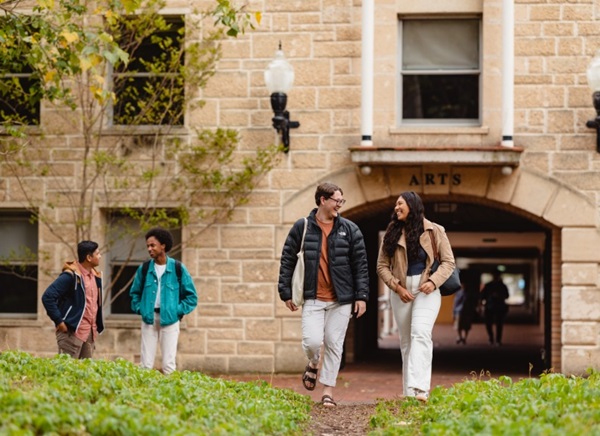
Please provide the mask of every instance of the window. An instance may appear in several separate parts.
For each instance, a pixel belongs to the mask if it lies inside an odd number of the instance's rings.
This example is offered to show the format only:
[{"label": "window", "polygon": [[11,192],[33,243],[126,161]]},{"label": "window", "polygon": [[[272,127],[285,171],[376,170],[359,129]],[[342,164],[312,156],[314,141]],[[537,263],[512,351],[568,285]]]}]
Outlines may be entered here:
[{"label": "window", "polygon": [[[29,51],[28,43],[22,38],[4,34],[4,30],[0,30],[0,40],[4,41],[3,44],[9,41],[7,48],[0,60],[0,125],[39,125],[40,119],[40,95],[39,80],[33,77],[32,68],[26,64],[26,56]],[[5,17],[0,20],[0,29],[11,29],[9,25],[3,26],[10,19]]]},{"label": "window", "polygon": [[[107,245],[105,257],[104,287],[108,290],[110,313],[115,314],[131,314],[129,290],[138,267],[145,261],[150,259],[146,248],[145,233],[140,230],[139,222],[132,218],[125,216],[113,214],[110,218],[107,234]],[[169,229],[173,236],[175,248],[181,245],[181,229]],[[180,259],[179,252],[167,254],[171,257]]]},{"label": "window", "polygon": [[0,121],[2,124],[19,125],[39,125],[40,119],[40,100],[36,96],[36,89],[37,79],[32,79],[26,68],[24,73],[3,74],[0,79]]},{"label": "window", "polygon": [[182,16],[170,17],[161,16],[150,25],[158,30],[151,35],[143,35],[146,26],[140,26],[136,18],[128,18],[121,22],[115,32],[115,37],[122,49],[130,55],[130,62],[126,65],[121,63],[114,69],[114,90],[117,100],[113,109],[113,123],[117,125],[182,125],[184,110],[184,81],[182,71],[184,64],[184,42],[185,28]]},{"label": "window", "polygon": [[30,213],[22,211],[0,211],[0,218],[0,256],[0,314],[36,314],[38,299],[37,293],[38,281],[37,255],[38,251],[38,229]]},{"label": "window", "polygon": [[474,19],[409,19],[400,21],[401,49],[400,59],[401,103],[402,101],[401,123],[459,123],[474,124],[479,122],[480,114],[480,20]]}]

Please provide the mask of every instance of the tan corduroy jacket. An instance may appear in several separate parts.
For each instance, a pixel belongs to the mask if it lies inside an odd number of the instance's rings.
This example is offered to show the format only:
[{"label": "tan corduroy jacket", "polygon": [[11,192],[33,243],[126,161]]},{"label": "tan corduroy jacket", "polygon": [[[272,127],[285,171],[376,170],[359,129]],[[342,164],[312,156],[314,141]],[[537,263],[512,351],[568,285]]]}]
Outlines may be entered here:
[{"label": "tan corduroy jacket", "polygon": [[[455,262],[452,250],[447,236],[443,227],[424,218],[424,231],[420,238],[420,243],[427,255],[426,264],[426,268],[422,274],[420,284],[428,280],[432,281],[435,285],[436,289],[448,279],[452,273],[455,267]],[[390,289],[395,292],[397,282],[406,289],[406,277],[408,265],[405,234],[403,232],[398,242],[398,246],[392,258],[386,255],[382,249],[383,243],[380,248],[377,263],[377,274]],[[438,253],[440,265],[435,273],[430,274],[430,269],[433,262],[433,252],[431,240],[428,232],[433,232],[438,246]]]}]

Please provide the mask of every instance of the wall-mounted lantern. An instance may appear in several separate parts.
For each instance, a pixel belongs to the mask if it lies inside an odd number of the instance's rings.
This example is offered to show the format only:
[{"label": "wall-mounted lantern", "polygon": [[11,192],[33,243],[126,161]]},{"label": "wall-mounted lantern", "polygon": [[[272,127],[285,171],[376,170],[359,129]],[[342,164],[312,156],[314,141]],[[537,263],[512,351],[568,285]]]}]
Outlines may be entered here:
[{"label": "wall-mounted lantern", "polygon": [[600,153],[600,51],[599,49],[587,68],[587,74],[588,84],[593,92],[593,104],[597,114],[595,119],[587,121],[586,125],[587,127],[596,129],[597,137],[597,143],[596,148],[598,153]]},{"label": "wall-mounted lantern", "polygon": [[273,126],[281,135],[281,139],[283,144],[285,154],[289,151],[290,138],[288,129],[300,127],[300,123],[296,121],[290,121],[290,113],[286,110],[287,100],[287,92],[291,89],[294,79],[294,72],[292,67],[285,58],[280,42],[274,58],[269,64],[264,73],[265,84],[270,93],[271,106],[274,113],[272,120]]}]

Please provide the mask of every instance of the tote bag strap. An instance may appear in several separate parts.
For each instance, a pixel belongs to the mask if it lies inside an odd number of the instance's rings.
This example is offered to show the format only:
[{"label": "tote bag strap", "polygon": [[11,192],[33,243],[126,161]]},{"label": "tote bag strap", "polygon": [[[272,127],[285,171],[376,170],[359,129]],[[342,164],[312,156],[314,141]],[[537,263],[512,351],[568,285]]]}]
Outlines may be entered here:
[{"label": "tote bag strap", "polygon": [[433,248],[434,260],[436,260],[439,262],[438,252],[437,247],[437,242],[433,230],[429,231],[428,231],[430,239],[431,239],[432,247]]},{"label": "tote bag strap", "polygon": [[304,217],[304,227],[303,232],[300,249],[299,252],[303,252],[304,248],[304,245],[305,237],[307,229],[307,219],[308,218]]}]

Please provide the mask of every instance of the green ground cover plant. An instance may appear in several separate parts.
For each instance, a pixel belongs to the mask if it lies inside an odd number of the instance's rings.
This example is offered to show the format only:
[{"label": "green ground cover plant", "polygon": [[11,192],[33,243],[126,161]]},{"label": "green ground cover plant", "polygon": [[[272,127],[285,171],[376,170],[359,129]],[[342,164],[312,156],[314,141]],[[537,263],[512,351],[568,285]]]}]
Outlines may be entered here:
[{"label": "green ground cover plant", "polygon": [[526,378],[514,383],[511,378],[505,376],[484,381],[479,379],[469,380],[446,389],[439,387],[433,390],[429,402],[422,406],[415,399],[387,401],[379,403],[370,421],[372,434],[391,435],[528,435],[595,435],[600,435],[600,372],[590,370],[587,377],[566,376],[561,374],[547,373],[537,378]]},{"label": "green ground cover plant", "polygon": [[76,360],[64,355],[48,358],[37,358],[22,352],[9,351],[0,353],[0,435],[35,435],[44,434],[67,435],[255,435],[296,434],[308,419],[311,405],[310,399],[292,391],[272,388],[265,382],[236,382],[210,377],[199,372],[179,371],[167,376],[153,370],[144,370],[123,359],[112,361],[90,359]]}]

